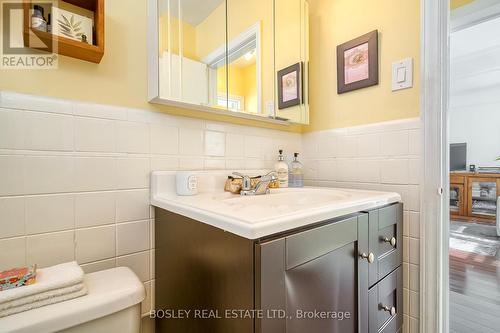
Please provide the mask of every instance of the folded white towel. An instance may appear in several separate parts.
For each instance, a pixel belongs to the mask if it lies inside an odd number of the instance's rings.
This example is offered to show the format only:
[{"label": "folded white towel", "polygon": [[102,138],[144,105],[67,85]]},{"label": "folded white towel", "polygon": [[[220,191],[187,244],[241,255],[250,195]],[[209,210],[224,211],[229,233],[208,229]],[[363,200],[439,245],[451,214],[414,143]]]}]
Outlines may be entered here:
[{"label": "folded white towel", "polygon": [[85,288],[83,282],[72,286],[55,289],[39,293],[29,296],[16,299],[6,302],[0,304],[0,312],[11,308],[16,307],[22,306],[31,303],[40,302],[50,298],[62,296],[73,293],[78,292]]},{"label": "folded white towel", "polygon": [[21,312],[27,311],[33,309],[61,302],[69,300],[86,295],[87,293],[87,289],[84,285],[81,290],[71,293],[63,295],[52,297],[47,298],[43,300],[15,307],[10,308],[2,311],[0,311],[0,318]]},{"label": "folded white towel", "polygon": [[34,284],[7,290],[0,291],[0,305],[7,302],[22,298],[31,296],[53,290],[67,287],[82,283],[83,283],[84,273],[80,266],[75,262],[70,262],[40,269],[37,270],[36,281]]}]

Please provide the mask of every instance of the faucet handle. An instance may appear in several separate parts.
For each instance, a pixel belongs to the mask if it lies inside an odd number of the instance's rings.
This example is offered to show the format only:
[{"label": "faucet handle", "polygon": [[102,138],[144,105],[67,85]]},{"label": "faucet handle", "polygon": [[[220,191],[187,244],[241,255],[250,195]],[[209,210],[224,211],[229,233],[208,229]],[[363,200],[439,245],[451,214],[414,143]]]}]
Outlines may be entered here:
[{"label": "faucet handle", "polygon": [[272,171],[261,177],[261,181],[274,181],[278,179],[277,174],[275,171]]},{"label": "faucet handle", "polygon": [[243,179],[242,190],[251,190],[251,181],[250,177],[241,173],[237,172],[233,172],[232,174],[236,176],[238,176],[242,178]]}]

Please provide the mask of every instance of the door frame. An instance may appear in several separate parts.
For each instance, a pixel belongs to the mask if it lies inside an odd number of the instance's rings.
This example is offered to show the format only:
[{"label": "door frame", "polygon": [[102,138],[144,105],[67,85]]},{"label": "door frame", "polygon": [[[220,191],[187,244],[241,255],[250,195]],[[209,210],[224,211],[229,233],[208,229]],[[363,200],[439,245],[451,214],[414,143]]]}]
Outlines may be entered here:
[{"label": "door frame", "polygon": [[421,99],[421,114],[423,126],[423,159],[422,166],[423,174],[420,191],[421,199],[421,212],[420,269],[420,332],[427,333],[447,333],[449,329],[449,289],[448,258],[449,212],[447,203],[449,199],[448,140],[448,131],[447,127],[449,95],[449,0],[421,0],[421,74],[422,78]]}]

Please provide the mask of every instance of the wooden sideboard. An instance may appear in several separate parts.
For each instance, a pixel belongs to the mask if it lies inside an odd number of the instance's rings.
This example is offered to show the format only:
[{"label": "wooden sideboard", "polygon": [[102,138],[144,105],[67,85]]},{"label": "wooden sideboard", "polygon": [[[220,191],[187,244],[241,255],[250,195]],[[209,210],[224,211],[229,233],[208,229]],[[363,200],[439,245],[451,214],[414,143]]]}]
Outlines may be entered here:
[{"label": "wooden sideboard", "polygon": [[450,174],[450,211],[451,219],[456,220],[461,220],[495,224],[496,220],[497,207],[497,198],[500,194],[500,174],[488,173],[454,172]]}]

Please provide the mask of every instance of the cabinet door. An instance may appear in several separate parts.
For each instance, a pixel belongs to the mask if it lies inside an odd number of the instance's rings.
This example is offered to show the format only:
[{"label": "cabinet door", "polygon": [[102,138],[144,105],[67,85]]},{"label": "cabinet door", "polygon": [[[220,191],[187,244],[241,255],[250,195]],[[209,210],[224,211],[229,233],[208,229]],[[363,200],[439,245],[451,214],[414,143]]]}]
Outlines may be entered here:
[{"label": "cabinet door", "polygon": [[369,211],[369,254],[373,254],[373,262],[368,265],[369,269],[369,285],[372,286],[395,269],[401,264],[402,256],[402,243],[403,211],[402,204],[398,203],[377,210]]},{"label": "cabinet door", "polygon": [[471,216],[489,220],[494,220],[496,217],[497,208],[498,186],[497,180],[495,178],[479,177],[468,177],[468,215]]},{"label": "cabinet door", "polygon": [[461,216],[465,216],[466,213],[465,204],[466,201],[464,197],[464,185],[460,184],[451,184],[450,187],[450,214],[452,217],[455,216],[459,217]]},{"label": "cabinet door", "polygon": [[184,106],[201,107],[216,107],[220,109],[228,109],[228,91],[227,78],[229,74],[227,49],[228,25],[226,19],[227,8],[226,1],[213,2],[212,6],[205,7],[205,10],[200,10],[203,1],[159,0],[152,0],[152,12],[156,12],[157,30],[158,36],[156,54],[151,53],[150,58],[156,58],[150,65],[150,99],[180,103]]},{"label": "cabinet door", "polygon": [[[256,283],[257,287],[256,306],[264,311],[264,318],[256,322],[257,332],[274,333],[332,332],[347,333],[358,331],[358,298],[357,221],[356,217],[345,220],[269,242],[257,245]],[[270,311],[284,310],[287,316],[283,318],[269,318]]]},{"label": "cabinet door", "polygon": [[369,290],[369,333],[393,333],[398,331],[402,325],[403,299],[402,292],[402,271],[400,266],[398,269],[394,271]]}]

